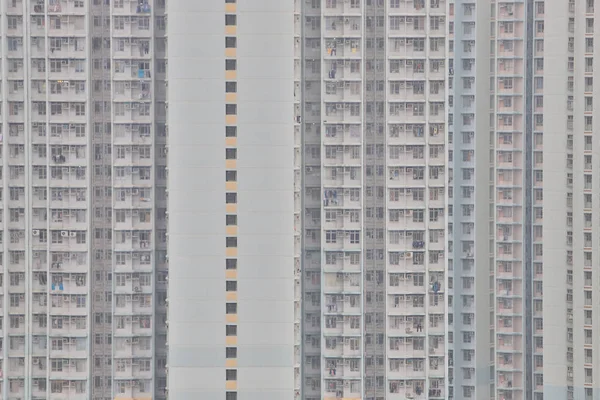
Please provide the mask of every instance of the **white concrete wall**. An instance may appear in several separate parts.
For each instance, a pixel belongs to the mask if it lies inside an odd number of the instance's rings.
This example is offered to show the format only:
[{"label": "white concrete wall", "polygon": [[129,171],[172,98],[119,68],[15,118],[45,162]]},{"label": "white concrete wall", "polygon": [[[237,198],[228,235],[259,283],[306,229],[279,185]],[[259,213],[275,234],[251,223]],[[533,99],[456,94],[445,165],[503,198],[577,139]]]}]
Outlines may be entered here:
[{"label": "white concrete wall", "polygon": [[[289,400],[294,396],[294,250],[293,101],[294,69],[293,0],[237,0],[237,92],[238,250],[238,330],[237,385],[238,399]],[[169,0],[169,259],[169,397],[174,400],[225,400],[225,302],[225,236],[225,0]]]}]

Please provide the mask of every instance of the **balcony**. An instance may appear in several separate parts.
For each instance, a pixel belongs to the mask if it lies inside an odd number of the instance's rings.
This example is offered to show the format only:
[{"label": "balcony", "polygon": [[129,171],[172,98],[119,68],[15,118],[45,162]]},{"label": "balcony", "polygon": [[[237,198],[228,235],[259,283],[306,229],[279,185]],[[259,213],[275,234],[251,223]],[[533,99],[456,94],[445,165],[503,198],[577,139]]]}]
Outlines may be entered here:
[{"label": "balcony", "polygon": [[325,16],[337,16],[342,15],[346,17],[355,16],[360,16],[361,10],[360,6],[360,2],[356,1],[348,2],[337,1],[339,2],[333,2],[322,7],[322,11]]},{"label": "balcony", "polygon": [[[360,378],[360,368],[354,369],[350,367],[348,362],[342,363],[328,365],[322,372],[324,379],[343,379]],[[358,359],[357,361],[357,367],[358,365]]]},{"label": "balcony", "polygon": [[[329,38],[362,37],[362,21],[360,17],[348,17],[336,16],[334,17],[326,17],[325,22],[324,37]],[[312,32],[316,35],[318,35],[320,31],[316,30]]]},{"label": "balcony", "polygon": [[[122,0],[124,1],[116,2],[113,6],[113,11],[112,11],[114,15],[149,15],[151,12],[151,7],[148,0]],[[134,396],[127,396],[130,397],[136,397]]]}]

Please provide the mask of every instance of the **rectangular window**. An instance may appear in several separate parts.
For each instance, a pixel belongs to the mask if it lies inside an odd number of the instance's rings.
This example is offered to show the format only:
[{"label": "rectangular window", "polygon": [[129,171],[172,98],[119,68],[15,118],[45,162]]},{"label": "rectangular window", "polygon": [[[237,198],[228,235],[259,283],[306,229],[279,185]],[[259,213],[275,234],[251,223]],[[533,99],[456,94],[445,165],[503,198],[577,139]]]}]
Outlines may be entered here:
[{"label": "rectangular window", "polygon": [[228,48],[236,48],[237,46],[237,38],[235,37],[226,37],[225,40],[225,47]]},{"label": "rectangular window", "polygon": [[226,193],[226,204],[236,204],[237,202],[237,193]]},{"label": "rectangular window", "polygon": [[225,17],[225,25],[228,26],[235,26],[237,23],[237,16],[234,14],[226,14]]},{"label": "rectangular window", "polygon": [[226,82],[226,93],[236,93],[237,91],[237,82]]},{"label": "rectangular window", "polygon": [[237,105],[235,104],[226,104],[226,115],[237,115]]},{"label": "rectangular window", "polygon": [[227,126],[226,129],[226,137],[237,137],[237,127],[233,126]]},{"label": "rectangular window", "polygon": [[237,281],[226,281],[226,291],[229,292],[236,292],[237,290]]},{"label": "rectangular window", "polygon": [[237,180],[237,171],[226,171],[226,182],[236,182]]},{"label": "rectangular window", "polygon": [[226,237],[226,247],[229,248],[236,248],[237,246],[237,237]]},{"label": "rectangular window", "polygon": [[226,371],[226,380],[229,381],[236,381],[237,379],[237,370],[229,369],[227,370]]},{"label": "rectangular window", "polygon": [[233,160],[237,159],[237,149],[226,149],[226,159],[229,160]]},{"label": "rectangular window", "polygon": [[237,303],[226,303],[226,314],[237,314]]},{"label": "rectangular window", "polygon": [[226,325],[226,336],[237,336],[237,326],[235,325]]},{"label": "rectangular window", "polygon": [[225,60],[225,66],[227,71],[233,71],[237,70],[237,60]]},{"label": "rectangular window", "polygon": [[226,259],[226,269],[229,270],[236,270],[237,268],[237,259]]},{"label": "rectangular window", "polygon": [[237,358],[237,348],[233,347],[227,347],[226,350],[226,358],[230,359],[233,358]]},{"label": "rectangular window", "polygon": [[236,226],[237,224],[237,215],[226,215],[226,225],[229,226]]}]

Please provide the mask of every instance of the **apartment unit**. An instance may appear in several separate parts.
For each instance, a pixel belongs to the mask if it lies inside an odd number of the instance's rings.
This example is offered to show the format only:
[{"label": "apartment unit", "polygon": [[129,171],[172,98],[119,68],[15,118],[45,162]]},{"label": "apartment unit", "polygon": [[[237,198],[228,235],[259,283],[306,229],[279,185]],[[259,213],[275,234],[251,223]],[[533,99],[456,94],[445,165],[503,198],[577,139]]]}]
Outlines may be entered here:
[{"label": "apartment unit", "polygon": [[156,0],[118,0],[113,2],[73,0],[12,0],[0,2],[0,74],[0,140],[1,144],[0,225],[0,399],[166,399],[166,157],[165,80],[166,76],[165,1]]},{"label": "apartment unit", "polygon": [[169,398],[173,400],[234,400],[239,399],[300,400],[301,285],[300,251],[301,176],[300,37],[296,30],[300,25],[300,1],[290,0],[169,0],[169,113],[169,313],[168,328]]}]

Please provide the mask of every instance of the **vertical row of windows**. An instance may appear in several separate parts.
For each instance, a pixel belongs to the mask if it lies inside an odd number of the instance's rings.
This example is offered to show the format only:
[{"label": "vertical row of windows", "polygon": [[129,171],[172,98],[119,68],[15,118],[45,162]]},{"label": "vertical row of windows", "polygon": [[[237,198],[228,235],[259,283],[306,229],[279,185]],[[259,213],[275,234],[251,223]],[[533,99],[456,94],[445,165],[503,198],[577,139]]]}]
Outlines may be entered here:
[{"label": "vertical row of windows", "polygon": [[[581,39],[585,48],[584,72],[585,76],[584,80],[585,84],[583,101],[584,125],[584,161],[585,165],[583,174],[584,192],[584,208],[589,208],[584,213],[584,221],[592,220],[592,201],[593,175],[591,169],[593,165],[592,152],[593,113],[594,109],[593,104],[594,40],[593,36],[594,16],[594,0],[586,0],[586,24],[585,38]],[[592,287],[593,281],[592,260],[593,254],[590,250],[593,246],[593,233],[586,222],[583,238],[584,255],[584,269],[583,273],[584,283],[584,306],[590,306],[594,303]],[[584,363],[590,365],[583,368],[584,384],[590,386],[595,383],[593,365],[593,349],[585,349],[584,354]],[[593,308],[583,311],[584,324],[583,332],[586,344],[590,343],[593,330],[589,328],[594,324]],[[597,394],[592,387],[586,387],[584,395],[585,400],[592,400]],[[573,346],[570,342],[567,351],[567,356],[573,353]],[[572,301],[567,313],[572,316]],[[573,274],[573,270],[568,268],[567,273]],[[567,374],[573,371],[573,367],[567,370]],[[567,167],[570,160],[572,168],[572,158],[567,160]],[[572,390],[568,395],[574,394]],[[577,370],[575,374],[581,373]]]},{"label": "vertical row of windows", "polygon": [[226,279],[225,283],[226,295],[225,311],[226,315],[226,335],[232,339],[226,341],[226,400],[237,400],[237,339],[232,338],[237,336],[237,315],[238,311],[237,294],[238,283],[237,278],[237,269],[238,265],[237,250],[238,243],[237,232],[238,217],[237,212],[237,184],[238,176],[236,160],[238,155],[237,142],[238,127],[237,122],[238,107],[236,94],[238,85],[236,72],[237,68],[236,52],[238,41],[236,34],[237,19],[236,8],[236,0],[225,0],[225,54],[226,58],[225,67],[225,118],[226,122],[225,135],[225,152],[224,156],[226,168],[225,176],[226,188],[226,213],[225,217],[226,233]]}]

